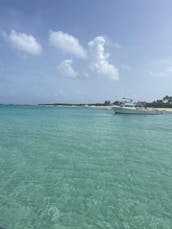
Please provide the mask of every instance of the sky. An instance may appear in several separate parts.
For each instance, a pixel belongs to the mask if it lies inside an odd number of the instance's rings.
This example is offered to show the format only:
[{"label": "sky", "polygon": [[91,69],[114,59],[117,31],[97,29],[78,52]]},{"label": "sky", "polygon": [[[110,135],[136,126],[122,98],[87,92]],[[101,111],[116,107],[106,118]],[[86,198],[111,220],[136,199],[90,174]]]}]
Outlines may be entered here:
[{"label": "sky", "polygon": [[89,0],[85,1],[81,0],[53,0],[49,1],[45,0],[0,0],[0,103],[28,104],[49,103],[91,103],[119,100],[123,97],[130,97],[135,100],[150,101],[164,97],[166,95],[172,95],[172,0]]}]

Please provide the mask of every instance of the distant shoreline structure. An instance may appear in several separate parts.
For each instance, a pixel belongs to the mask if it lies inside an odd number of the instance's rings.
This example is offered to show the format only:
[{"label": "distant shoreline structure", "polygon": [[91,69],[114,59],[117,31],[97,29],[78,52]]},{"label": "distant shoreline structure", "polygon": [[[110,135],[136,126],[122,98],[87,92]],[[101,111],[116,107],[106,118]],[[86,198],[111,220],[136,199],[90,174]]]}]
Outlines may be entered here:
[{"label": "distant shoreline structure", "polygon": [[[70,105],[65,104],[61,105],[57,104],[59,105],[47,104],[40,104],[37,106],[48,107],[56,107],[63,108],[61,107],[66,108],[64,107],[69,108],[77,108],[75,107],[82,108],[87,108],[102,109],[112,110],[115,107],[120,107],[116,105],[107,106],[99,105],[89,105],[85,104],[84,106],[84,104],[80,105],[76,104],[74,105],[70,104]],[[147,107],[148,109],[153,110],[157,110],[161,111],[168,112],[172,113],[172,108],[163,108],[159,107],[155,108],[151,107]]]},{"label": "distant shoreline structure", "polygon": [[[105,102],[103,103],[53,103],[37,104],[40,106],[56,106],[61,107],[59,106],[68,107],[89,107],[106,108],[112,108],[116,106],[120,106],[121,105],[121,101],[118,101],[110,102],[110,100],[105,100]],[[164,108],[162,109],[167,108],[172,109],[172,96],[165,96],[163,99],[154,101],[153,102],[139,101],[134,104],[138,107],[156,108],[160,108],[158,109]]]}]

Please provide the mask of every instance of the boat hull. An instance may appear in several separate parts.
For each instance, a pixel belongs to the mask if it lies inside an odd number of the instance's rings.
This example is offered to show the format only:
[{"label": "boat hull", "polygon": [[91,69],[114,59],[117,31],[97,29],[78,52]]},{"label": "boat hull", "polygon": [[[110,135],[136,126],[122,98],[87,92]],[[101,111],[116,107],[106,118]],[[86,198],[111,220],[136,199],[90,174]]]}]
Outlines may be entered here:
[{"label": "boat hull", "polygon": [[145,115],[157,115],[162,114],[162,112],[155,110],[139,109],[140,108],[136,109],[131,109],[120,107],[117,107],[113,108],[113,109],[116,115],[117,114],[130,114]]}]

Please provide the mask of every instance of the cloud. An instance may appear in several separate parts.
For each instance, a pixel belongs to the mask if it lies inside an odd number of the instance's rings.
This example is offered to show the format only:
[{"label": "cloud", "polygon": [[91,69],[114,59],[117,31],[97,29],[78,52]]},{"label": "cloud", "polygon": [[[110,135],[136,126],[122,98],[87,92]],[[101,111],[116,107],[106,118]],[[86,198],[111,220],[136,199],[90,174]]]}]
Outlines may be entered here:
[{"label": "cloud", "polygon": [[73,55],[77,57],[85,59],[87,57],[87,53],[85,49],[80,45],[79,40],[75,37],[67,33],[65,33],[62,31],[50,31],[49,40],[51,44],[52,45],[56,48],[62,50],[62,51]]},{"label": "cloud", "polygon": [[112,42],[108,37],[104,37],[106,42],[106,45],[111,48],[114,48],[119,49],[123,48],[123,45],[119,44],[121,43],[116,42]]},{"label": "cloud", "polygon": [[8,34],[4,32],[3,35],[6,40],[14,47],[19,50],[31,55],[37,56],[41,54],[42,52],[42,46],[39,44],[34,36],[25,34],[26,33],[18,33],[14,30],[12,30],[8,36]]},{"label": "cloud", "polygon": [[88,43],[89,51],[90,64],[90,68],[92,72],[97,74],[98,75],[103,76],[109,79],[116,80],[120,79],[119,78],[119,74],[118,70],[115,65],[109,63],[108,60],[110,54],[105,52],[105,45],[106,41],[104,37],[102,36],[98,36]]},{"label": "cloud", "polygon": [[101,36],[105,39],[105,44],[107,47],[119,49],[123,48],[123,45],[117,42],[114,42],[106,35]]},{"label": "cloud", "polygon": [[57,68],[59,72],[61,75],[62,76],[70,78],[77,78],[79,76],[78,72],[75,71],[72,65],[72,61],[71,59],[67,59],[63,61],[58,65],[58,66]]}]

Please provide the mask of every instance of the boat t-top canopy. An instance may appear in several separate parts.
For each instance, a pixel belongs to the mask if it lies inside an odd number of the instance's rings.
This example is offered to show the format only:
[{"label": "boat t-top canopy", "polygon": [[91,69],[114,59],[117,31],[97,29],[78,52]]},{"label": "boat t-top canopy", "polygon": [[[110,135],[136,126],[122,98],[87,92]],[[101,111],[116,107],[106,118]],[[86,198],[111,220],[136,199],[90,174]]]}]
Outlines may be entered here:
[{"label": "boat t-top canopy", "polygon": [[122,99],[132,103],[133,101],[131,98],[127,97],[123,97]]}]

